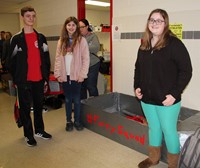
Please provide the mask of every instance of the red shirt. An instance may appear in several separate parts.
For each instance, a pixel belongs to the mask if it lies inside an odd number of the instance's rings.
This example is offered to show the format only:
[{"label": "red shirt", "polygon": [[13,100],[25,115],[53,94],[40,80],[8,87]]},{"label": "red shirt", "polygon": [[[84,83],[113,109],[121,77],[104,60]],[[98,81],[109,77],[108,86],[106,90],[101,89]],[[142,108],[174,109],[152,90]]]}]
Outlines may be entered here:
[{"label": "red shirt", "polygon": [[26,44],[27,42],[28,56],[28,69],[27,80],[30,81],[40,81],[42,79],[41,68],[41,64],[40,53],[38,47],[38,45],[37,36],[35,32],[31,33],[25,34]]}]

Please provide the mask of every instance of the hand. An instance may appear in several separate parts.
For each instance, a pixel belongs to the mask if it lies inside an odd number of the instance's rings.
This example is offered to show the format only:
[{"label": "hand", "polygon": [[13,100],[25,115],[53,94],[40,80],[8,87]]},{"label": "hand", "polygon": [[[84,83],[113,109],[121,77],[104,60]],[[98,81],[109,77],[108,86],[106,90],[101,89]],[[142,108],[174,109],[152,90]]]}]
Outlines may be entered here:
[{"label": "hand", "polygon": [[48,84],[46,80],[44,83],[44,93],[47,93],[48,89]]},{"label": "hand", "polygon": [[141,90],[142,89],[138,88],[135,90],[135,94],[138,99],[142,99],[143,95],[141,92]]},{"label": "hand", "polygon": [[166,95],[166,99],[161,103],[165,106],[170,106],[174,104],[172,103],[174,103],[176,99],[171,95]]},{"label": "hand", "polygon": [[47,81],[44,81],[44,86],[48,85]]},{"label": "hand", "polygon": [[63,82],[62,78],[59,76],[57,79],[58,82]]},{"label": "hand", "polygon": [[84,79],[85,78],[79,77],[77,82],[79,82],[79,83],[84,81]]}]

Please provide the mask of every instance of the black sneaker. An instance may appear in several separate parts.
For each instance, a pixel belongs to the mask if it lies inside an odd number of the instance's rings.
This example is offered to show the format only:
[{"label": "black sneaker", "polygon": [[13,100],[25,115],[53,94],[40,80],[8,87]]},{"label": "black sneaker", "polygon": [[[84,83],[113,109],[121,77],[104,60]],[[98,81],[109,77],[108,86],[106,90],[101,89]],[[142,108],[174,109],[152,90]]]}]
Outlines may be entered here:
[{"label": "black sneaker", "polygon": [[38,145],[37,144],[36,140],[33,138],[29,138],[25,137],[25,140],[28,146],[31,147]]},{"label": "black sneaker", "polygon": [[76,129],[76,130],[80,131],[84,129],[83,125],[79,122],[74,122],[74,126]]},{"label": "black sneaker", "polygon": [[42,138],[43,139],[47,140],[52,138],[52,135],[49,134],[44,131],[42,132],[35,133],[35,136],[38,137]]},{"label": "black sneaker", "polygon": [[70,131],[69,132],[73,130],[73,123],[71,122],[67,122],[66,127],[66,131]]}]

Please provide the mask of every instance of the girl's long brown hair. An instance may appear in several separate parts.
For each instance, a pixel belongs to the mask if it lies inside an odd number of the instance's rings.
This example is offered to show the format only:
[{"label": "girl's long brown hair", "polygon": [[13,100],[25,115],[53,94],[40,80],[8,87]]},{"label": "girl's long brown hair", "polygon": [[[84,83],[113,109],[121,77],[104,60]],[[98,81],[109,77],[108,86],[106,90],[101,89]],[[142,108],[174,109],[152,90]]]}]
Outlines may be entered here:
[{"label": "girl's long brown hair", "polygon": [[82,36],[81,35],[79,25],[79,21],[73,16],[71,16],[67,18],[64,23],[61,33],[60,37],[61,45],[62,55],[64,56],[66,53],[66,48],[70,45],[69,40],[69,35],[67,30],[66,27],[67,24],[72,21],[73,22],[75,23],[77,27],[75,32],[74,33],[72,37],[73,40],[71,46],[73,52],[73,50],[76,44],[77,43],[79,42]]},{"label": "girl's long brown hair", "polygon": [[173,34],[169,28],[169,19],[168,15],[166,11],[162,9],[156,9],[152,11],[149,16],[147,20],[145,31],[143,36],[142,43],[140,47],[141,50],[149,50],[151,47],[151,40],[153,36],[153,35],[150,31],[148,27],[149,22],[148,24],[150,17],[151,19],[152,14],[156,13],[160,13],[163,18],[165,22],[165,26],[164,30],[155,46],[154,47],[153,49],[160,49],[166,46],[168,42],[169,37],[172,36],[177,36],[174,33]]}]

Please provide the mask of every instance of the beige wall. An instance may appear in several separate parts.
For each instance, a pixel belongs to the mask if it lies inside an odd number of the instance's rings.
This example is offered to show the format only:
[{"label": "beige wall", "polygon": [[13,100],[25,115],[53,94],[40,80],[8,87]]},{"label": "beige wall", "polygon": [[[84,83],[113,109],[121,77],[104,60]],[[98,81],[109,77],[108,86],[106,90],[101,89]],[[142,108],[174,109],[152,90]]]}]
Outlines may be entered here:
[{"label": "beige wall", "polygon": [[[100,26],[100,24],[106,24],[110,25],[110,11],[106,11],[100,10],[99,11],[95,10],[86,10],[86,18],[90,23],[91,24],[93,25],[91,26]],[[95,32],[98,37],[101,44],[103,44],[104,50],[110,51],[110,33],[106,32]]]},{"label": "beige wall", "polygon": [[[200,1],[196,0],[187,1],[177,0],[169,0],[165,1],[155,0],[150,1],[138,0],[133,1],[131,0],[124,0],[123,3],[120,1],[114,1],[113,8],[113,27],[118,26],[119,28],[119,32],[143,32],[145,26],[146,20],[150,12],[151,11],[156,8],[162,8],[169,12],[168,13],[170,18],[170,23],[183,23],[183,31],[200,31],[200,25],[198,21],[200,14]],[[113,91],[121,92],[130,95],[134,95],[133,90],[133,79],[134,65],[136,58],[138,48],[140,44],[140,39],[131,39],[119,40],[113,38]],[[199,79],[200,69],[199,67],[200,63],[200,52],[199,48],[200,44],[200,40],[188,39],[187,40],[183,40],[183,42],[186,46],[191,56],[193,67],[193,76],[191,81],[186,89],[183,94],[182,106],[183,106],[197,110],[200,110],[199,100],[200,94],[200,77]]]},{"label": "beige wall", "polygon": [[20,28],[19,23],[19,15],[16,13],[12,14],[0,14],[0,31],[9,31],[13,34],[17,33],[18,32]]},{"label": "beige wall", "polygon": [[41,0],[43,1],[36,0],[32,0],[27,3],[24,3],[20,5],[22,7],[26,5],[30,5],[34,7],[37,13],[37,29],[42,29],[46,35],[58,35],[59,31],[56,29],[57,30],[52,29],[52,25],[55,29],[55,26],[59,26],[63,24],[66,18],[70,16],[77,16],[77,1],[71,0],[61,0],[57,1],[53,0]]}]

